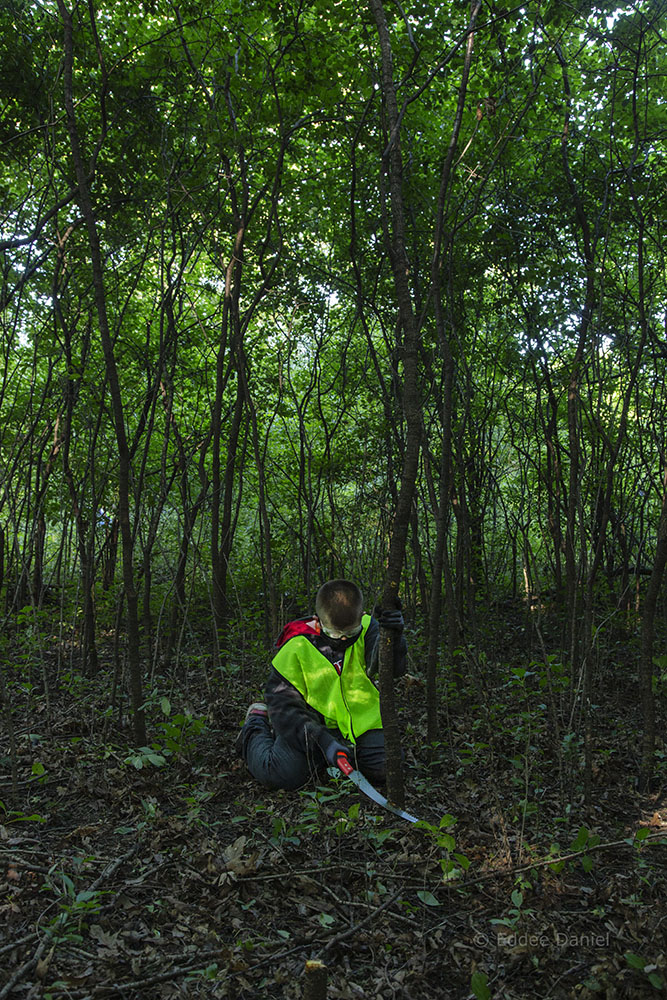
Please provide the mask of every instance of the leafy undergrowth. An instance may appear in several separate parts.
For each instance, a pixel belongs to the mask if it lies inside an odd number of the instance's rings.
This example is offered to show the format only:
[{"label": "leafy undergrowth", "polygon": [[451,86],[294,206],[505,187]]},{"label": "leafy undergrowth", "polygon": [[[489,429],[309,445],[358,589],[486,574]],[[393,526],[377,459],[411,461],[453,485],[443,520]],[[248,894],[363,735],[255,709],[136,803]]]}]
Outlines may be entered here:
[{"label": "leafy undergrowth", "polygon": [[484,698],[452,700],[434,763],[430,763],[424,736],[424,692],[421,683],[400,682],[406,752],[407,808],[425,821],[415,827],[379,809],[343,780],[296,793],[266,793],[249,778],[233,747],[249,691],[230,681],[197,699],[190,683],[188,712],[163,698],[153,706],[151,747],[133,751],[96,724],[92,693],[51,692],[50,718],[25,712],[32,724],[17,728],[18,798],[12,802],[8,756],[1,762],[3,812],[0,816],[0,998],[170,998],[174,997],[301,998],[305,960],[317,958],[327,964],[329,1000],[368,997],[395,998],[641,998],[661,996],[667,976],[665,902],[667,887],[667,801],[659,793],[643,797],[632,790],[637,738],[626,712],[596,749],[590,807],[582,809],[581,742],[569,732],[555,733],[538,685],[532,691],[526,669],[493,678],[493,671],[477,662],[485,677]]}]

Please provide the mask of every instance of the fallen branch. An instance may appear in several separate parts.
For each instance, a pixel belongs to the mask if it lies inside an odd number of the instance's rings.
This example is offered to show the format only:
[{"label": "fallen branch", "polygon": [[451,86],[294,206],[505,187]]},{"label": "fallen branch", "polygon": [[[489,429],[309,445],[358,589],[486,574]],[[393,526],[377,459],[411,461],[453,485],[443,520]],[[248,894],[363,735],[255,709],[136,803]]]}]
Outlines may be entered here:
[{"label": "fallen branch", "polygon": [[532,870],[570,861],[603,850],[622,846],[640,848],[649,843],[656,842],[661,838],[663,843],[667,843],[667,831],[661,833],[651,834],[639,842],[628,838],[611,842],[606,842],[586,847],[580,850],[563,855],[552,856],[531,862],[523,865],[501,869],[471,879],[457,880],[452,880],[453,884],[463,887],[474,885],[505,875],[513,875]]},{"label": "fallen branch", "polygon": [[324,947],[323,952],[325,953],[355,934],[372,921],[377,916],[395,902],[404,891],[404,887],[401,887],[398,891],[369,913],[359,922],[330,940]]},{"label": "fallen branch", "polygon": [[51,932],[47,932],[44,938],[39,944],[33,956],[29,960],[19,967],[0,991],[0,1000],[4,1000],[5,997],[9,996],[14,986],[26,975],[36,967],[51,939]]},{"label": "fallen branch", "polygon": [[11,941],[9,944],[0,947],[0,956],[20,946],[38,938],[38,935],[35,931],[19,939]]},{"label": "fallen branch", "polygon": [[138,841],[128,852],[107,866],[93,883],[89,886],[88,891],[96,891],[101,883],[116,872],[120,867],[137,853],[140,846]]},{"label": "fallen branch", "polygon": [[[501,868],[472,877],[454,878],[448,879],[444,884],[458,888],[467,888],[505,876],[513,876],[528,871],[567,862],[602,850],[624,846],[639,849],[650,843],[663,843],[667,846],[667,830],[662,832],[651,834],[639,842],[629,838],[587,846],[580,850],[561,855],[550,856],[520,865]],[[424,881],[412,882],[408,879],[404,882],[403,890],[415,888],[424,889]]]}]

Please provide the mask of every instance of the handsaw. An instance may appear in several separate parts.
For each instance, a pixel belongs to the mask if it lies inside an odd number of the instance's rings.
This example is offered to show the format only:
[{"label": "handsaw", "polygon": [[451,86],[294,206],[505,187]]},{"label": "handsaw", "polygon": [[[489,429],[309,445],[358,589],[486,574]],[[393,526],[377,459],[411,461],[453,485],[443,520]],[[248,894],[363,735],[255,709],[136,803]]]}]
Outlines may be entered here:
[{"label": "handsaw", "polygon": [[[364,775],[353,767],[348,757],[342,750],[335,755],[335,762],[338,769],[355,784],[364,794],[387,810],[407,821],[413,823],[419,822],[418,818],[394,805],[371,784]],[[336,773],[335,769],[331,769],[332,773]]]}]

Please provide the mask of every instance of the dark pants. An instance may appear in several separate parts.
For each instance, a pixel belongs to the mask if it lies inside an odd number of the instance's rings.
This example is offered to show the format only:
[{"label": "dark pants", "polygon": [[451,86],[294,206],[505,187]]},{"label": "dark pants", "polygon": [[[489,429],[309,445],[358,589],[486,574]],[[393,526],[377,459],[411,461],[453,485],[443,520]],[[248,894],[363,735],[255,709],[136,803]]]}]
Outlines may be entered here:
[{"label": "dark pants", "polygon": [[[326,774],[327,762],[318,745],[313,743],[304,752],[295,748],[280,736],[275,735],[267,719],[253,714],[245,724],[241,732],[242,755],[252,776],[268,789],[297,789],[308,783],[311,779],[320,780]],[[353,747],[337,730],[329,730],[339,742],[350,748],[350,756],[355,762],[355,766],[372,782],[376,784],[385,782],[385,760],[384,735],[382,730],[371,730],[362,735]]]}]

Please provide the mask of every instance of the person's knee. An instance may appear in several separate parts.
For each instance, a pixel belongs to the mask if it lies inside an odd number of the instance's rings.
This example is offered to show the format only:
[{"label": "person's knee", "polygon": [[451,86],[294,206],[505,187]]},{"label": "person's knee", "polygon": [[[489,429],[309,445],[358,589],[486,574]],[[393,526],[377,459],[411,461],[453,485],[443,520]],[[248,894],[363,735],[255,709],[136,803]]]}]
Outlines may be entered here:
[{"label": "person's knee", "polygon": [[356,748],[357,767],[372,784],[386,784],[386,763],[384,737],[382,730],[371,730],[364,734],[358,741]]},{"label": "person's knee", "polygon": [[295,791],[303,787],[309,782],[312,772],[307,759],[304,755],[283,755],[274,751],[262,760],[261,766],[255,769],[255,776],[266,789],[270,791],[282,790]]},{"label": "person's knee", "polygon": [[373,763],[375,764],[360,766],[360,769],[366,778],[374,785],[386,785],[386,767],[382,764]]}]

